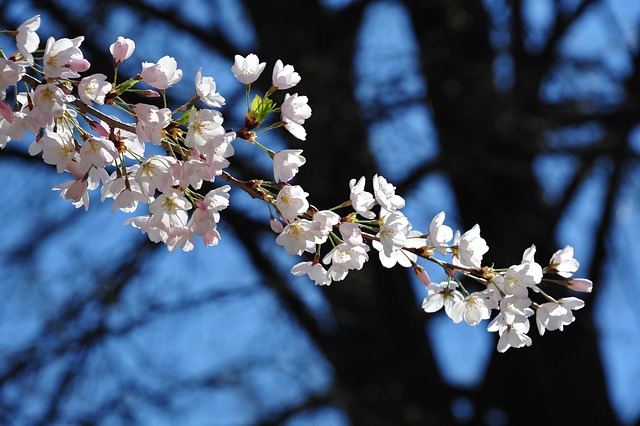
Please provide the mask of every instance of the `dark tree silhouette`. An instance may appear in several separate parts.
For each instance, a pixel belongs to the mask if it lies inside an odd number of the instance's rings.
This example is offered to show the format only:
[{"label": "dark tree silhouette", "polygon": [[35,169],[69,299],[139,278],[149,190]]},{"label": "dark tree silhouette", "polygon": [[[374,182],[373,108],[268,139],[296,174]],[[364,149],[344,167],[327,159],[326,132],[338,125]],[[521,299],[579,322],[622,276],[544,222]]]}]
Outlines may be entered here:
[{"label": "dark tree silhouette", "polygon": [[[353,1],[333,9],[318,1],[250,0],[228,4],[218,1],[196,6],[212,21],[202,20],[184,3],[120,0],[86,2],[76,10],[63,0],[25,0],[22,10],[8,0],[0,3],[2,28],[14,28],[34,13],[42,13],[46,25],[38,33],[64,37],[86,34],[83,49],[95,72],[112,73],[107,47],[121,32],[137,41],[151,61],[192,44],[194,50],[178,52],[193,69],[203,65],[198,60],[254,52],[270,64],[280,57],[303,75],[301,90],[310,98],[314,116],[304,124],[310,137],[303,146],[308,161],[298,179],[316,206],[332,206],[344,201],[348,180],[377,173],[366,127],[399,106],[428,105],[440,145],[439,157],[409,171],[404,180],[393,183],[407,195],[435,173],[446,175],[459,209],[458,216],[466,229],[478,222],[491,249],[486,260],[502,266],[517,263],[523,250],[535,242],[540,259],[547,259],[557,249],[556,236],[561,218],[592,171],[604,169],[605,195],[594,234],[592,261],[587,275],[598,284],[578,320],[564,331],[534,338],[534,347],[493,354],[483,381],[471,389],[448,384],[439,370],[426,328],[429,318],[421,310],[406,270],[382,268],[375,260],[343,282],[320,290],[329,312],[312,309],[273,254],[272,232],[252,212],[233,205],[222,215],[228,229],[240,242],[258,284],[187,292],[166,302],[152,293],[163,292],[163,282],[144,282],[148,271],[168,257],[144,239],[115,243],[109,258],[85,256],[82,271],[68,270],[69,281],[85,283],[54,292],[66,300],[42,311],[41,329],[16,347],[2,343],[3,360],[0,364],[0,424],[150,424],[157,418],[181,419],[180,397],[188,392],[240,390],[255,407],[254,418],[237,423],[283,424],[329,407],[341,410],[354,425],[530,424],[534,419],[555,424],[618,424],[608,400],[592,306],[603,275],[620,190],[637,160],[628,143],[640,109],[640,67],[638,51],[629,50],[630,70],[622,75],[611,72],[604,61],[575,57],[560,44],[588,13],[606,13],[605,1],[552,2],[551,25],[534,39],[523,1],[437,0],[392,2],[406,9],[418,47],[417,58],[427,92],[385,97],[364,107],[356,96],[358,80],[354,65],[362,21],[372,1]],[[301,387],[299,396],[277,405],[249,384],[255,371],[286,363],[252,351],[195,375],[170,374],[140,365],[141,374],[121,375],[109,389],[79,399],[88,381],[109,374],[109,367],[82,378],[99,361],[104,348],[167,316],[204,309],[221,309],[257,291],[273,295],[272,304],[294,324],[295,332],[308,338],[334,376],[326,388]],[[37,245],[65,237],[83,213],[64,213],[8,206],[28,215],[26,237],[6,239],[2,260],[7,296],[22,286],[22,297],[47,278],[27,271],[41,253]],[[535,173],[534,161],[549,152],[570,155],[578,163],[560,197],[545,198],[545,184]],[[624,94],[609,98],[576,83],[564,96],[548,97],[546,87],[554,82],[565,85],[587,71]],[[15,185],[19,170],[35,174],[45,167],[11,142],[0,155],[3,170],[10,170]],[[252,178],[260,167],[240,148],[232,172],[242,178]],[[580,126],[597,126],[592,144],[572,143]],[[127,296],[147,291],[148,305],[131,308]],[[20,204],[34,197],[45,206],[50,194],[30,192],[19,196]],[[462,398],[473,408],[468,416],[451,408]],[[213,407],[208,424],[234,424],[232,420],[219,419]],[[398,82],[388,82],[379,92],[393,94]],[[282,388],[310,379],[280,379]],[[37,406],[23,396],[37,388]],[[241,87],[226,99],[242,102]],[[133,76],[138,70],[137,62],[122,69]],[[565,144],[549,144],[552,133]],[[127,313],[115,323],[110,319],[119,312]],[[507,71],[496,66],[498,58],[507,64]],[[427,136],[402,134],[422,142]],[[154,414],[144,418],[138,407]],[[168,94],[185,101],[180,92]],[[11,221],[26,220],[13,213]],[[224,113],[230,123],[233,110]],[[346,168],[337,158],[349,160]]]}]

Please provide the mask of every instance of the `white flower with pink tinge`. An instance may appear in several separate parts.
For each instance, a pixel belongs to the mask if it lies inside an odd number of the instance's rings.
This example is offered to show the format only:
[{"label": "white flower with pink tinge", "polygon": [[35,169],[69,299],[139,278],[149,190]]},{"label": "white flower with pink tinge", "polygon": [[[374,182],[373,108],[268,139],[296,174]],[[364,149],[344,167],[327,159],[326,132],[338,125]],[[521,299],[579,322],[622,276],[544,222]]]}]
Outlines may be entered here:
[{"label": "white flower with pink tinge", "polygon": [[142,65],[142,70],[139,75],[142,80],[143,81],[151,86],[161,90],[167,89],[181,80],[183,75],[182,70],[178,69],[176,60],[172,57],[168,56],[163,56],[157,63],[143,62]]},{"label": "white flower with pink tinge", "polygon": [[83,56],[82,52],[79,48],[84,39],[83,35],[73,39],[63,38],[56,40],[50,36],[46,44],[43,61],[44,67],[44,74],[49,78],[79,78],[79,72],[83,72],[89,69],[90,64]]},{"label": "white flower with pink tinge", "polygon": [[113,198],[114,200],[111,210],[112,212],[118,209],[124,212],[130,213],[136,210],[139,202],[147,204],[152,202],[155,198],[143,194],[137,181],[133,178],[138,171],[139,165],[135,164],[127,167],[127,177],[116,171],[113,172],[105,182],[101,191],[101,202],[108,198]]},{"label": "white flower with pink tinge", "polygon": [[107,76],[103,74],[97,73],[82,79],[78,86],[78,91],[81,101],[90,106],[95,102],[100,105],[104,104],[106,95],[112,90],[112,84],[106,81]]},{"label": "white flower with pink tinge", "polygon": [[328,273],[332,280],[337,281],[343,280],[346,276],[349,270],[360,270],[369,258],[367,252],[370,250],[368,245],[364,244],[352,245],[345,242],[337,245],[323,258],[323,264],[331,264]]},{"label": "white flower with pink tinge", "polygon": [[222,126],[223,120],[222,114],[218,111],[206,109],[192,111],[189,118],[188,130],[185,139],[185,145],[189,147],[201,148],[209,143],[213,143],[225,134],[225,130]]},{"label": "white flower with pink tinge", "polygon": [[141,142],[150,142],[156,145],[161,145],[164,136],[163,129],[167,127],[171,120],[171,110],[167,108],[159,108],[153,105],[141,103],[134,105],[133,109],[137,117],[136,130],[136,134]]},{"label": "white flower with pink tinge", "polygon": [[280,107],[281,111],[281,121],[285,123],[285,127],[295,138],[302,140],[306,140],[306,131],[302,126],[306,120],[311,116],[312,112],[308,104],[308,100],[307,96],[299,96],[297,93],[292,95],[287,93],[283,102]]},{"label": "white flower with pink tinge", "polygon": [[150,196],[154,196],[155,191],[166,192],[171,190],[173,186],[178,184],[181,171],[178,161],[173,156],[151,155],[145,162],[141,164],[134,178],[139,184],[143,194]]}]

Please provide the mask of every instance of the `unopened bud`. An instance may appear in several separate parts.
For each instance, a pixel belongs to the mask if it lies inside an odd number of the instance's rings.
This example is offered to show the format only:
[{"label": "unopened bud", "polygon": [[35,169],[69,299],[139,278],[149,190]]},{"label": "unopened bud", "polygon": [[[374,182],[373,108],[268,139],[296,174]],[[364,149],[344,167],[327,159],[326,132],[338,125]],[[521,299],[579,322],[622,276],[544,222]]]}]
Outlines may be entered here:
[{"label": "unopened bud", "polygon": [[160,96],[159,92],[153,90],[147,89],[149,90],[144,90],[140,92],[143,95],[150,98],[159,98]]},{"label": "unopened bud", "polygon": [[116,66],[131,56],[135,49],[135,43],[133,40],[119,36],[116,41],[110,47],[110,51],[113,56]]},{"label": "unopened bud", "polygon": [[0,100],[0,114],[7,122],[12,123],[14,122],[14,117],[13,112],[11,108],[4,100]]},{"label": "unopened bud", "polygon": [[85,116],[85,120],[89,123],[90,128],[94,131],[99,135],[106,138],[109,137],[109,133],[106,128],[96,121],[91,119]]},{"label": "unopened bud", "polygon": [[270,226],[271,228],[274,232],[279,234],[280,233],[283,231],[283,224],[272,215],[271,214],[270,222]]},{"label": "unopened bud", "polygon": [[70,60],[69,64],[69,68],[74,71],[77,72],[82,72],[87,71],[90,67],[90,62],[83,58],[74,59],[76,58]]},{"label": "unopened bud", "polygon": [[580,278],[575,278],[567,281],[566,282],[567,287],[575,291],[580,292],[591,293],[593,284],[591,280]]},{"label": "unopened bud", "polygon": [[430,277],[429,276],[425,269],[419,265],[415,263],[413,263],[413,269],[416,276],[421,283],[425,286],[429,286],[431,283]]}]

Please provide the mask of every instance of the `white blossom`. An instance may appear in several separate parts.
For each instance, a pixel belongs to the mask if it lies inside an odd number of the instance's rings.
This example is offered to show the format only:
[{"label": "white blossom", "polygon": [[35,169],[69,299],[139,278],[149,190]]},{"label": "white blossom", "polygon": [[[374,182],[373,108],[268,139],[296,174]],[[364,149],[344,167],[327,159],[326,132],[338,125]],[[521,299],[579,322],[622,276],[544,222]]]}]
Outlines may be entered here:
[{"label": "white blossom", "polygon": [[98,73],[86,77],[81,80],[78,86],[78,92],[81,100],[90,107],[94,102],[100,105],[104,104],[105,96],[112,90],[112,84],[106,81],[107,76],[103,74]]},{"label": "white blossom", "polygon": [[299,83],[301,79],[300,75],[295,71],[293,65],[288,65],[284,66],[282,61],[278,59],[275,64],[273,69],[272,78],[272,85],[281,90],[285,90],[293,87]]},{"label": "white blossom", "polygon": [[335,281],[339,281],[345,278],[348,270],[360,270],[368,259],[369,246],[365,244],[353,245],[346,243],[337,244],[323,259],[323,264],[331,264],[329,271],[330,277]]},{"label": "white blossom", "polygon": [[296,93],[292,95],[287,93],[280,107],[283,121],[289,121],[301,125],[303,125],[306,119],[310,117],[312,113],[311,109],[308,104],[308,96],[300,96]]},{"label": "white blossom", "polygon": [[445,217],[445,213],[443,210],[433,218],[429,227],[429,232],[427,239],[430,245],[442,255],[445,255],[447,251],[447,247],[453,237],[453,231],[449,226],[443,225]]},{"label": "white blossom", "polygon": [[195,85],[196,93],[201,101],[211,107],[218,108],[225,104],[225,98],[220,95],[216,90],[217,90],[216,84],[213,78],[208,76],[202,77],[202,68],[200,68],[196,74]]},{"label": "white blossom", "polygon": [[48,164],[56,166],[58,173],[62,173],[73,158],[76,153],[75,146],[72,135],[66,132],[53,132],[47,131],[44,136],[30,145],[29,150],[30,155],[34,156],[43,151],[43,161]]},{"label": "white blossom", "polygon": [[306,160],[302,155],[303,150],[299,149],[285,149],[275,153],[272,160],[274,173],[274,178],[276,182],[287,182],[293,178],[298,172],[300,167],[305,164]]},{"label": "white blossom", "polygon": [[359,224],[354,222],[344,222],[339,225],[340,234],[344,242],[350,245],[360,245],[364,242]]},{"label": "white blossom", "polygon": [[[0,89],[5,89],[10,86],[15,85],[25,74],[25,69],[23,65],[8,59],[0,58]],[[4,96],[1,97],[4,99]]]},{"label": "white blossom", "polygon": [[180,168],[177,160],[173,156],[151,155],[140,166],[134,178],[139,184],[143,194],[149,196],[153,196],[156,190],[163,192],[170,191],[173,186],[179,184],[180,172]]},{"label": "white blossom", "polygon": [[411,225],[406,217],[401,212],[395,212],[385,217],[383,222],[377,235],[382,246],[383,251],[386,256],[390,256],[392,252],[399,250],[406,246],[408,242],[407,237],[408,232],[411,230]]},{"label": "white blossom", "polygon": [[284,247],[286,251],[289,255],[299,255],[306,251],[311,253],[315,253],[317,241],[321,238],[317,225],[313,222],[305,219],[298,219],[286,225],[283,230],[276,238],[276,243]]},{"label": "white blossom", "polygon": [[382,208],[390,212],[393,212],[405,206],[405,200],[400,196],[395,194],[395,186],[390,183],[382,176],[375,175],[373,178],[374,198]]},{"label": "white blossom", "polygon": [[300,140],[306,140],[306,131],[303,126],[289,120],[287,119],[282,120],[284,121],[285,125],[284,124],[285,129],[289,131],[293,136]]},{"label": "white blossom", "polygon": [[36,51],[40,43],[40,39],[36,32],[39,27],[41,22],[40,15],[36,15],[20,25],[17,30],[16,41],[17,47],[23,57],[30,65],[34,65],[34,59],[32,53]]},{"label": "white blossom", "polygon": [[222,114],[219,111],[206,109],[194,110],[190,114],[187,134],[185,138],[185,145],[189,147],[195,147],[200,148],[209,143],[214,143],[225,134],[225,130],[222,126],[223,122]]},{"label": "white blossom", "polygon": [[306,198],[309,194],[303,190],[301,186],[297,185],[285,185],[278,193],[275,202],[276,207],[284,219],[291,221],[295,219],[300,214],[306,212],[309,207],[309,204]]},{"label": "white blossom", "polygon": [[557,330],[563,331],[563,327],[570,324],[575,321],[575,318],[572,311],[583,308],[585,304],[583,300],[573,297],[559,299],[556,304],[553,302],[545,303],[539,306],[536,311],[536,322],[539,333],[542,336],[546,330],[552,331]]},{"label": "white blossom", "polygon": [[489,249],[484,239],[480,237],[480,226],[477,224],[461,236],[458,231],[454,239],[454,245],[458,247],[455,253],[454,251],[453,263],[460,266],[476,268],[481,268],[482,257]]},{"label": "white blossom", "polygon": [[566,282],[567,287],[573,290],[578,292],[582,292],[591,293],[592,291],[593,285],[592,281],[587,279],[581,278],[574,278],[567,281]]},{"label": "white blossom", "polygon": [[235,55],[235,60],[231,70],[235,77],[243,84],[250,84],[256,81],[266,66],[265,62],[260,63],[258,56],[252,53],[245,58],[240,55]]},{"label": "white blossom", "polygon": [[574,257],[574,248],[568,245],[562,249],[557,251],[553,254],[549,264],[550,271],[556,273],[564,278],[570,278],[579,268],[579,262]]},{"label": "white blossom", "polygon": [[85,140],[80,150],[80,157],[83,163],[92,164],[97,167],[105,167],[113,164],[118,155],[118,151],[112,141],[105,138],[95,137],[91,137]]},{"label": "white blossom", "polygon": [[167,89],[181,80],[183,75],[182,70],[178,69],[176,60],[173,57],[165,56],[160,58],[157,63],[143,62],[142,65],[142,70],[140,73],[140,79],[151,86],[161,90]]},{"label": "white blossom", "polygon": [[422,307],[425,312],[432,313],[437,311],[444,307],[446,315],[452,318],[452,308],[456,303],[464,300],[464,297],[461,292],[457,290],[457,284],[451,280],[439,283],[433,283],[427,286],[428,293],[423,302]]},{"label": "white blossom", "polygon": [[133,108],[138,120],[136,124],[136,134],[141,142],[151,142],[156,145],[161,145],[164,136],[163,129],[169,125],[171,118],[171,110],[167,108],[159,108],[153,105],[140,103],[133,106]]},{"label": "white blossom", "polygon": [[114,171],[105,182],[101,191],[101,202],[108,198],[113,198],[114,202],[111,208],[111,212],[119,209],[124,212],[132,212],[136,210],[139,202],[147,204],[151,203],[155,199],[151,196],[148,196],[142,193],[140,186],[134,178],[139,168],[138,164],[127,167],[128,176],[124,176]]},{"label": "white blossom", "polygon": [[321,244],[325,242],[327,237],[332,231],[334,226],[340,222],[340,216],[332,211],[326,210],[315,212],[313,217],[313,221],[317,224],[319,232],[322,236],[321,241],[317,244]]},{"label": "white blossom", "polygon": [[327,270],[319,263],[308,261],[306,262],[302,262],[297,264],[292,267],[291,272],[294,276],[307,275],[315,282],[316,285],[330,285],[332,281]]},{"label": "white blossom", "polygon": [[372,194],[364,190],[365,182],[365,177],[363,176],[356,183],[356,179],[351,179],[349,184],[350,188],[350,199],[353,209],[359,214],[368,219],[374,219],[376,214],[369,210],[375,205],[375,200]]},{"label": "white blossom", "polygon": [[497,348],[499,352],[504,352],[511,347],[518,348],[531,345],[531,338],[527,335],[530,325],[528,318],[533,314],[533,310],[530,308],[531,302],[528,298],[521,298],[511,295],[504,298],[500,301],[500,312],[489,324],[487,328],[489,332],[498,332],[499,338]]},{"label": "white blossom", "polygon": [[79,47],[84,39],[83,35],[72,39],[64,38],[57,40],[50,36],[47,41],[43,58],[44,70],[45,75],[50,78],[75,78],[79,77],[78,72],[86,71],[89,67],[89,62],[85,59]]},{"label": "white blossom", "polygon": [[474,326],[484,319],[490,319],[491,309],[497,309],[498,305],[494,298],[493,294],[494,290],[490,289],[486,289],[479,292],[475,292],[469,295],[462,300],[456,301],[451,309],[451,318],[455,323],[459,323],[464,319],[468,324]]}]

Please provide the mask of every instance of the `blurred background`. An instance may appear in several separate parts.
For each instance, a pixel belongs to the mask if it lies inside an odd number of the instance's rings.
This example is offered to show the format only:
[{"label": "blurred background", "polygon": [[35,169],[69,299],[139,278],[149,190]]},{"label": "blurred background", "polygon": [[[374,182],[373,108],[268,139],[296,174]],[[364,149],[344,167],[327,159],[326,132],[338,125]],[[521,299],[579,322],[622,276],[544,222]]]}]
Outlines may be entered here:
[{"label": "blurred background", "polygon": [[[538,261],[544,265],[554,251],[571,243],[582,266],[577,275],[594,280],[594,292],[584,297],[587,303],[572,326],[540,336],[532,326],[533,346],[499,354],[485,325],[454,324],[443,314],[425,314],[420,306],[426,292],[407,270],[381,268],[375,255],[364,269],[329,287],[317,287],[307,278],[290,276],[289,269],[297,261],[274,243],[265,205],[232,188],[230,208],[222,213],[220,246],[173,254],[122,223],[131,215],[111,213],[93,192],[89,211],[77,210],[50,188],[67,180],[25,151],[32,139],[11,142],[0,153],[0,194],[0,425],[517,425],[532,424],[637,425],[640,412],[640,320],[639,203],[640,101],[639,2],[632,0],[425,0],[421,1],[327,0],[180,0],[0,0],[0,27],[12,30],[36,13],[41,15],[40,39],[86,36],[81,48],[96,72],[113,75],[109,46],[120,35],[136,40],[136,52],[119,69],[123,78],[138,74],[141,62],[173,55],[184,72],[183,81],[167,93],[174,107],[192,97],[196,70],[214,77],[225,99],[225,126],[236,129],[244,122],[244,90],[229,71],[235,54],[257,53],[268,65],[256,88],[266,91],[275,60],[294,65],[303,80],[293,91],[309,97],[313,115],[305,124],[308,140],[301,142],[282,131],[268,132],[260,140],[271,149],[302,148],[307,161],[295,181],[311,194],[310,203],[325,209],[349,199],[348,180],[380,173],[396,186],[408,205],[403,211],[418,230],[426,231],[433,216],[445,209],[449,226],[465,231],[478,222],[490,247],[484,263],[505,267],[520,262],[523,250],[536,243]],[[239,178],[270,178],[271,166],[238,140],[230,171]],[[6,53],[14,52],[13,40],[5,36],[0,42]],[[434,281],[445,278],[439,270],[428,269]]]}]

